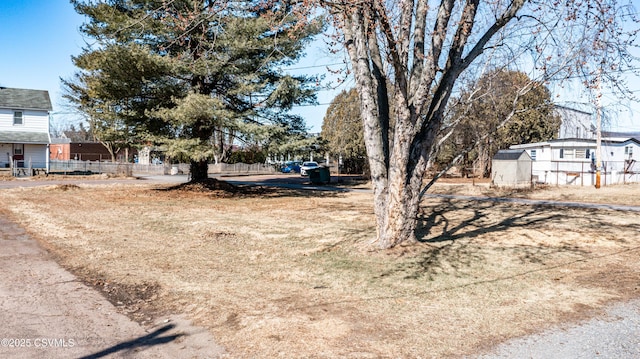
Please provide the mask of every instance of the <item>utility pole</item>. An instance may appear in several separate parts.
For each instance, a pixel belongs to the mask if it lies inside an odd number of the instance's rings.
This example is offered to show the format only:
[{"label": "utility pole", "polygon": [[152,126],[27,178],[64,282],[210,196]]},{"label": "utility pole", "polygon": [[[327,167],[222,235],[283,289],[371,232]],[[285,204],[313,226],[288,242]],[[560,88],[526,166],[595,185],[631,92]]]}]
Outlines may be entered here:
[{"label": "utility pole", "polygon": [[[596,139],[596,181],[595,188],[598,189],[601,187],[601,173],[602,165],[601,142],[602,113],[601,99],[602,99],[601,81],[605,59],[604,57],[600,63],[600,65],[596,79],[596,99],[595,103],[596,107],[596,120],[597,124],[596,132],[597,130]],[[605,27],[602,32],[603,36],[603,47],[606,48],[606,43],[607,33]],[[604,52],[606,55],[606,50]]]},{"label": "utility pole", "polygon": [[601,90],[601,79],[602,69],[600,69],[597,76],[596,83],[596,123],[596,160],[596,179],[595,188],[598,189],[601,187],[601,169],[602,165],[601,160],[601,124],[602,120],[601,113],[601,99],[602,95]]}]

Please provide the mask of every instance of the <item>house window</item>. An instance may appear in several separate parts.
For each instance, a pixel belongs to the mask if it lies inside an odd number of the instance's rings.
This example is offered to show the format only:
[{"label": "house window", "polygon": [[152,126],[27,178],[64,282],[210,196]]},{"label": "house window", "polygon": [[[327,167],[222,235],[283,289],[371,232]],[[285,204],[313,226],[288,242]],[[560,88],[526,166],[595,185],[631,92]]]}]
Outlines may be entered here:
[{"label": "house window", "polygon": [[575,149],[569,149],[565,151],[565,158],[570,159],[574,159],[575,157]]},{"label": "house window", "polygon": [[575,152],[575,157],[578,158],[588,158],[588,156],[586,154],[587,149],[576,149]]},{"label": "house window", "polygon": [[536,150],[532,150],[530,151],[531,155],[531,158],[534,162],[536,159],[537,152]]},{"label": "house window", "polygon": [[630,160],[632,157],[633,152],[633,147],[631,146],[625,146],[625,156],[627,156]]},{"label": "house window", "polygon": [[[560,151],[560,158],[571,160],[575,158],[583,158],[587,155],[583,152],[585,150],[577,150],[574,148],[561,148]],[[580,155],[580,157],[577,156]]]},{"label": "house window", "polygon": [[14,125],[22,125],[23,123],[23,112],[21,111],[14,111],[13,122]]}]

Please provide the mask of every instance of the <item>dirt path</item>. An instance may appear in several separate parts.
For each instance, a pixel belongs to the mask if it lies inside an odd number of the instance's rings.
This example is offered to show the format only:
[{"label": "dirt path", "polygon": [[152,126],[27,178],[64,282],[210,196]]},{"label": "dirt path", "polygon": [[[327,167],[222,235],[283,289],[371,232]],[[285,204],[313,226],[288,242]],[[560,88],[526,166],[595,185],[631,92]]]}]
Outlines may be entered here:
[{"label": "dirt path", "polygon": [[189,322],[177,316],[167,316],[158,319],[155,325],[145,328],[116,311],[115,307],[97,292],[83,284],[74,276],[59,266],[23,229],[12,223],[0,214],[0,306],[0,357],[21,358],[207,358],[220,357],[224,352],[206,330],[191,326]]}]

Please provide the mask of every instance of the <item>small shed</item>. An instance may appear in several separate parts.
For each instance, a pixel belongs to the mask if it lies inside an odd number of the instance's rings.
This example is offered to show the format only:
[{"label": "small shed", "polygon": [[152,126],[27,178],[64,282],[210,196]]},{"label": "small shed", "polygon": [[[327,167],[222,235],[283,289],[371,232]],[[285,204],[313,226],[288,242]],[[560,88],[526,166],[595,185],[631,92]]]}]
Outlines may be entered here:
[{"label": "small shed", "polygon": [[492,158],[492,183],[497,186],[521,187],[531,185],[532,175],[532,159],[525,150],[513,150],[501,150]]}]

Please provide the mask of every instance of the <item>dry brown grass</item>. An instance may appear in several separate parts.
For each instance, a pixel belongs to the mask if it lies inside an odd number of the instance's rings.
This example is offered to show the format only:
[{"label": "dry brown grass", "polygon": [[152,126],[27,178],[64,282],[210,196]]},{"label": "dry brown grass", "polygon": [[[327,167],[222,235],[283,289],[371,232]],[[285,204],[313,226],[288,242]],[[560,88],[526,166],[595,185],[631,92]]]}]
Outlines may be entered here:
[{"label": "dry brown grass", "polygon": [[[83,186],[55,186],[0,191],[0,200],[14,219],[26,227],[67,266],[89,283],[101,288],[124,311],[144,323],[152,315],[169,311],[185,313],[197,323],[208,328],[233,357],[451,357],[477,352],[510,337],[531,333],[552,324],[584,317],[608,302],[637,296],[640,277],[638,260],[640,221],[638,213],[523,206],[519,205],[429,199],[424,206],[419,235],[421,242],[387,251],[372,251],[368,243],[375,235],[370,193],[333,194],[278,190],[221,196],[219,191],[161,190],[147,186]],[[528,193],[532,197],[556,196],[568,200],[568,190]],[[623,186],[621,198],[638,198],[640,186]],[[592,198],[600,193],[589,194],[589,202],[606,201]]]},{"label": "dry brown grass", "polygon": [[456,194],[477,196],[500,197],[510,197],[571,202],[598,203],[629,205],[633,205],[640,206],[640,193],[638,190],[638,184],[630,184],[610,186],[604,186],[598,189],[592,186],[563,186],[563,187],[544,185],[539,185],[534,189],[528,188],[521,188],[515,189],[506,187],[500,188],[491,188],[488,179],[481,183],[478,179],[474,185],[467,179],[464,184],[453,180],[439,182],[427,193],[447,194]]}]

